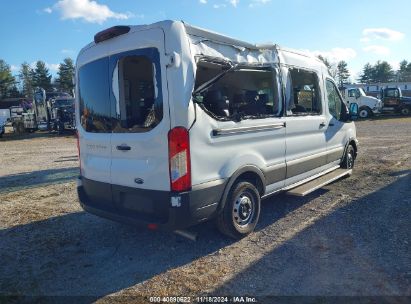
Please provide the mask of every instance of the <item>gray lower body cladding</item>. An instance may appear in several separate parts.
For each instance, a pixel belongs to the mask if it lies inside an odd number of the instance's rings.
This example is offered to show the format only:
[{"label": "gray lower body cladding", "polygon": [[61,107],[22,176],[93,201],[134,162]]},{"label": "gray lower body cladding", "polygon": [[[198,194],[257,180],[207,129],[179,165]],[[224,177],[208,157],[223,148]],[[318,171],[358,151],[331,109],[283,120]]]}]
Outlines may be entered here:
[{"label": "gray lower body cladding", "polygon": [[[190,191],[179,193],[164,191],[141,189],[126,187],[95,181],[80,177],[81,182],[77,189],[81,207],[88,212],[106,218],[120,222],[135,225],[141,225],[156,224],[160,230],[172,230],[185,228],[214,217],[216,214],[219,203],[226,184],[224,180],[203,184],[194,188]],[[173,196],[180,206],[172,206],[171,201]]]}]

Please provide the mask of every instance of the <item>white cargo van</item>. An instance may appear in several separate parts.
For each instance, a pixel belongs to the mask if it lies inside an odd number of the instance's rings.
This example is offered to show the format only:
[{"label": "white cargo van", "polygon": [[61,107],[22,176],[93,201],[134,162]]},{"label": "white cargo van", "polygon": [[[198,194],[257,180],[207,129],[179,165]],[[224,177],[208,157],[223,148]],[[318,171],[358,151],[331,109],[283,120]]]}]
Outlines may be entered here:
[{"label": "white cargo van", "polygon": [[316,58],[274,45],[257,46],[175,21],[164,21],[145,26],[116,26],[96,34],[93,42],[82,49],[76,62],[76,110],[81,175],[78,181],[78,192],[82,207],[91,213],[122,222],[143,224],[152,229],[180,229],[214,218],[221,231],[234,238],[240,238],[253,231],[259,218],[261,198],[282,191],[297,195],[304,195],[323,185],[350,173],[357,153],[356,128],[333,80],[329,78],[327,68]]},{"label": "white cargo van", "polygon": [[359,108],[359,112],[358,114],[360,118],[367,118],[373,115],[373,114],[377,114],[381,113],[382,103],[379,99],[372,96],[367,96],[362,88],[350,87],[346,88],[342,88],[341,91],[343,98],[349,106],[352,102],[357,104]]}]

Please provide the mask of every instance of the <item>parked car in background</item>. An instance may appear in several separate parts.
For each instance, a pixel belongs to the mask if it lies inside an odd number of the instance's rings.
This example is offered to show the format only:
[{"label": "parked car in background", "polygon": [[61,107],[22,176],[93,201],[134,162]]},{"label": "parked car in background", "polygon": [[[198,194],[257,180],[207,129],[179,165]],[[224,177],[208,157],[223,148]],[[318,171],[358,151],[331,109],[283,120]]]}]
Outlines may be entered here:
[{"label": "parked car in background", "polygon": [[385,88],[381,90],[381,93],[383,105],[382,112],[393,112],[400,113],[403,115],[411,115],[411,97],[404,97],[400,88]]},{"label": "parked car in background", "polygon": [[348,87],[339,88],[344,99],[348,106],[353,103],[358,104],[359,110],[359,118],[367,118],[375,114],[379,114],[381,112],[382,104],[381,100],[377,98],[371,96],[367,96],[362,88]]}]

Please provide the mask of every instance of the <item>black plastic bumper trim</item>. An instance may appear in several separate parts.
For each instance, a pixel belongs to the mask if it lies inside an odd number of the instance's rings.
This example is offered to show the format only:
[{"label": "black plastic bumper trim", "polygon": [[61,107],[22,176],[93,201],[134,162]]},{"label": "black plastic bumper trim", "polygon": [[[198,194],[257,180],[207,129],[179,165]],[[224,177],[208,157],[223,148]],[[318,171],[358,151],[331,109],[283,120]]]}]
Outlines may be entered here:
[{"label": "black plastic bumper trim", "polygon": [[[214,218],[226,184],[224,181],[206,183],[200,187],[193,187],[193,190],[180,193],[176,193],[169,191],[149,190],[113,185],[106,183],[93,181],[80,176],[81,181],[77,188],[80,203],[83,209],[88,212],[102,217],[121,222],[134,225],[140,225],[157,224],[159,230],[173,230],[186,228],[208,219]],[[181,203],[179,207],[171,207],[171,197],[179,197]],[[105,201],[98,195],[99,192],[106,194]],[[106,198],[108,191],[111,191],[111,200]]]}]

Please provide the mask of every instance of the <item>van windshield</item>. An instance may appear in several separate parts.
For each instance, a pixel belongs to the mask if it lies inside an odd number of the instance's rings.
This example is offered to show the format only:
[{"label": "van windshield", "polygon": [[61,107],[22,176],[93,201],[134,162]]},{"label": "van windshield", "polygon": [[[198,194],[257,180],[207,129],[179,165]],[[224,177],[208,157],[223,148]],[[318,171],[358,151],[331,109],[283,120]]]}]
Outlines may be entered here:
[{"label": "van windshield", "polygon": [[364,92],[363,88],[360,88],[358,89],[360,93],[360,96],[366,96],[365,92]]}]

